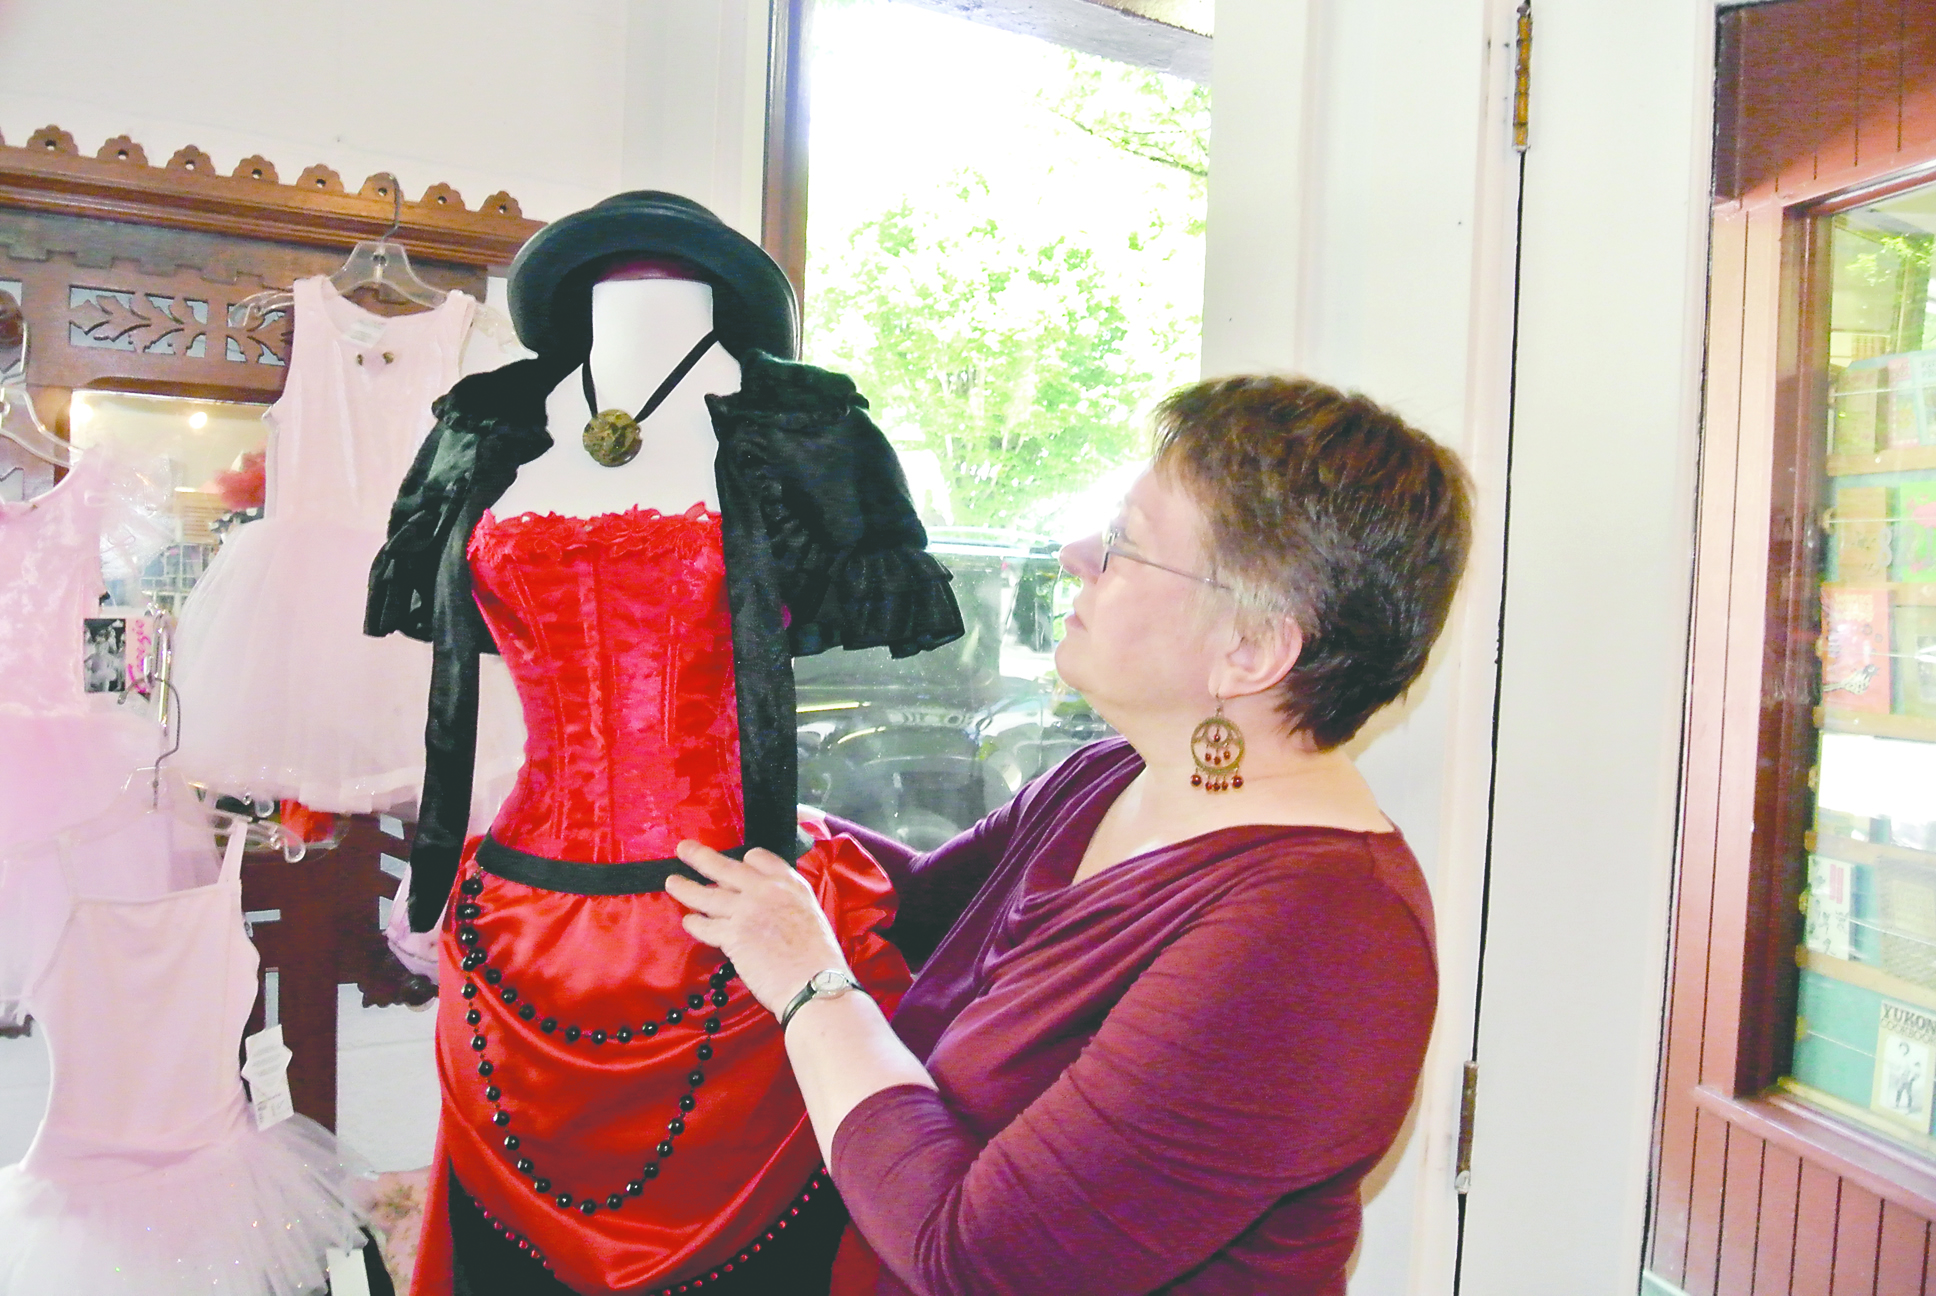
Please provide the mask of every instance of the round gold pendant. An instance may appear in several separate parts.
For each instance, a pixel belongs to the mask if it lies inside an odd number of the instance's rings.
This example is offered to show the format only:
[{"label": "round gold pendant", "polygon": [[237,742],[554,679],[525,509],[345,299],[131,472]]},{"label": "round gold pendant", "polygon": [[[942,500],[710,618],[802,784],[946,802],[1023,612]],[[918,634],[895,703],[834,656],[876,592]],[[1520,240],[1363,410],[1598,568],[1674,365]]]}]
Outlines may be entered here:
[{"label": "round gold pendant", "polygon": [[597,463],[609,467],[618,467],[630,462],[639,452],[642,442],[639,426],[630,413],[617,409],[608,409],[602,411],[586,424],[583,435],[584,448]]}]

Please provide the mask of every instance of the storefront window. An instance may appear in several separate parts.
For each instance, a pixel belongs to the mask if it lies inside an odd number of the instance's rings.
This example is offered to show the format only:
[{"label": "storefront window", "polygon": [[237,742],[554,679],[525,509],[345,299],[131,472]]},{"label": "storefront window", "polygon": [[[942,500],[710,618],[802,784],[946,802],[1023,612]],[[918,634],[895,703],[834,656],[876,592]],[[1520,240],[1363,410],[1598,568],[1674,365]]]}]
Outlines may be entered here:
[{"label": "storefront window", "polygon": [[1827,417],[1821,442],[1827,544],[1821,582],[1821,683],[1812,829],[1804,839],[1808,854],[1795,1051],[1785,1087],[1812,1104],[1935,1156],[1932,1113],[1936,1106],[1936,298],[1931,291],[1931,251],[1936,239],[1936,185],[1826,218],[1832,288],[1827,315]]},{"label": "storefront window", "polygon": [[1146,413],[1156,398],[1198,374],[1209,105],[1206,86],[889,0],[821,0],[814,18],[805,345],[808,360],[853,375],[900,458],[935,552],[951,569],[968,634],[954,645],[896,662],[883,649],[798,660],[801,799],[926,847],[941,842],[1006,801],[1025,781],[1107,728],[1056,680],[1051,659],[1066,589],[1056,581],[1059,541],[1106,525],[1146,453]]}]

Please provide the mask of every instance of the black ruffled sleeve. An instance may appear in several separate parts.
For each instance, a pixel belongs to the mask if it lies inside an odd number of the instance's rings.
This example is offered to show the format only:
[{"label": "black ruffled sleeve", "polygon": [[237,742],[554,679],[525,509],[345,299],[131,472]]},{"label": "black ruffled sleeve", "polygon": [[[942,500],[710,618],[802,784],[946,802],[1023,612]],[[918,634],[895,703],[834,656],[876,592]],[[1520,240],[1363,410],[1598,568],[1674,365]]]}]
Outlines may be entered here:
[{"label": "black ruffled sleeve", "polygon": [[885,646],[900,658],[959,639],[965,630],[947,569],[925,550],[927,541],[894,450],[865,413],[867,405],[850,378],[806,365],[782,362],[755,351],[744,365],[742,392],[720,399],[716,413],[730,420],[742,472],[758,499],[786,616],[791,655],[810,656],[838,647],[857,649]]},{"label": "black ruffled sleeve", "polygon": [[852,649],[886,646],[899,657],[950,642],[964,632],[947,571],[925,551],[926,539],[892,448],[864,414],[866,404],[846,377],[752,351],[742,358],[741,389],[732,395],[707,397],[720,443],[716,465],[733,632],[746,841],[793,860],[800,853],[795,824],[797,758],[792,658],[842,646]]}]

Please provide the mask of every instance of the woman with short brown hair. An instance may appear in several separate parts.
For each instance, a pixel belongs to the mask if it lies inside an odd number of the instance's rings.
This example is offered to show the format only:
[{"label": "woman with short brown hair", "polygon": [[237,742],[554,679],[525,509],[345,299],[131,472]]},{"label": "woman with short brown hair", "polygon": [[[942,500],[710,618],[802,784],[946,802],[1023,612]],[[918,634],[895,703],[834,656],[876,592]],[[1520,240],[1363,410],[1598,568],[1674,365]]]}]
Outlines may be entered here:
[{"label": "woman with short brown hair", "polygon": [[922,971],[889,1024],[865,994],[848,993],[836,943],[805,885],[779,860],[754,851],[741,863],[686,842],[680,856],[717,885],[668,881],[695,938],[721,946],[755,995],[785,1020],[788,1050],[818,1137],[859,1232],[838,1266],[837,1290],[889,1293],[1341,1292],[1359,1221],[1358,1183],[1397,1137],[1422,1063],[1437,993],[1430,902],[1413,856],[1339,746],[1416,679],[1446,618],[1470,542],[1468,484],[1453,455],[1369,400],[1302,379],[1235,378],[1183,388],[1159,407],[1157,453],[1108,532],[1066,546],[1062,562],[1082,584],[1056,655],[1058,670],[1122,736],[1080,750],[962,837],[923,857],[858,831],[896,879],[901,905],[893,936]]}]

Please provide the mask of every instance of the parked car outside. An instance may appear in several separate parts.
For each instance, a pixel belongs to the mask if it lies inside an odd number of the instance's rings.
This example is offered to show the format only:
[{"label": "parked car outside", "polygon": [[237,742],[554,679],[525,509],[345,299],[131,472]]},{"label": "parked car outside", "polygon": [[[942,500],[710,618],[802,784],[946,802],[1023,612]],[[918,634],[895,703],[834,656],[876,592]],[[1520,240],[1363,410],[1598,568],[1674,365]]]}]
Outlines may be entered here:
[{"label": "parked car outside", "polygon": [[1023,533],[979,528],[932,527],[930,549],[950,570],[966,629],[962,639],[938,649],[895,661],[885,649],[827,653],[795,661],[800,801],[881,831],[921,850],[938,846],[1011,798],[1025,782],[1051,767],[1076,747],[1108,733],[1107,725],[1055,676],[1052,654],[1073,587],[1061,577],[1054,541]]}]

